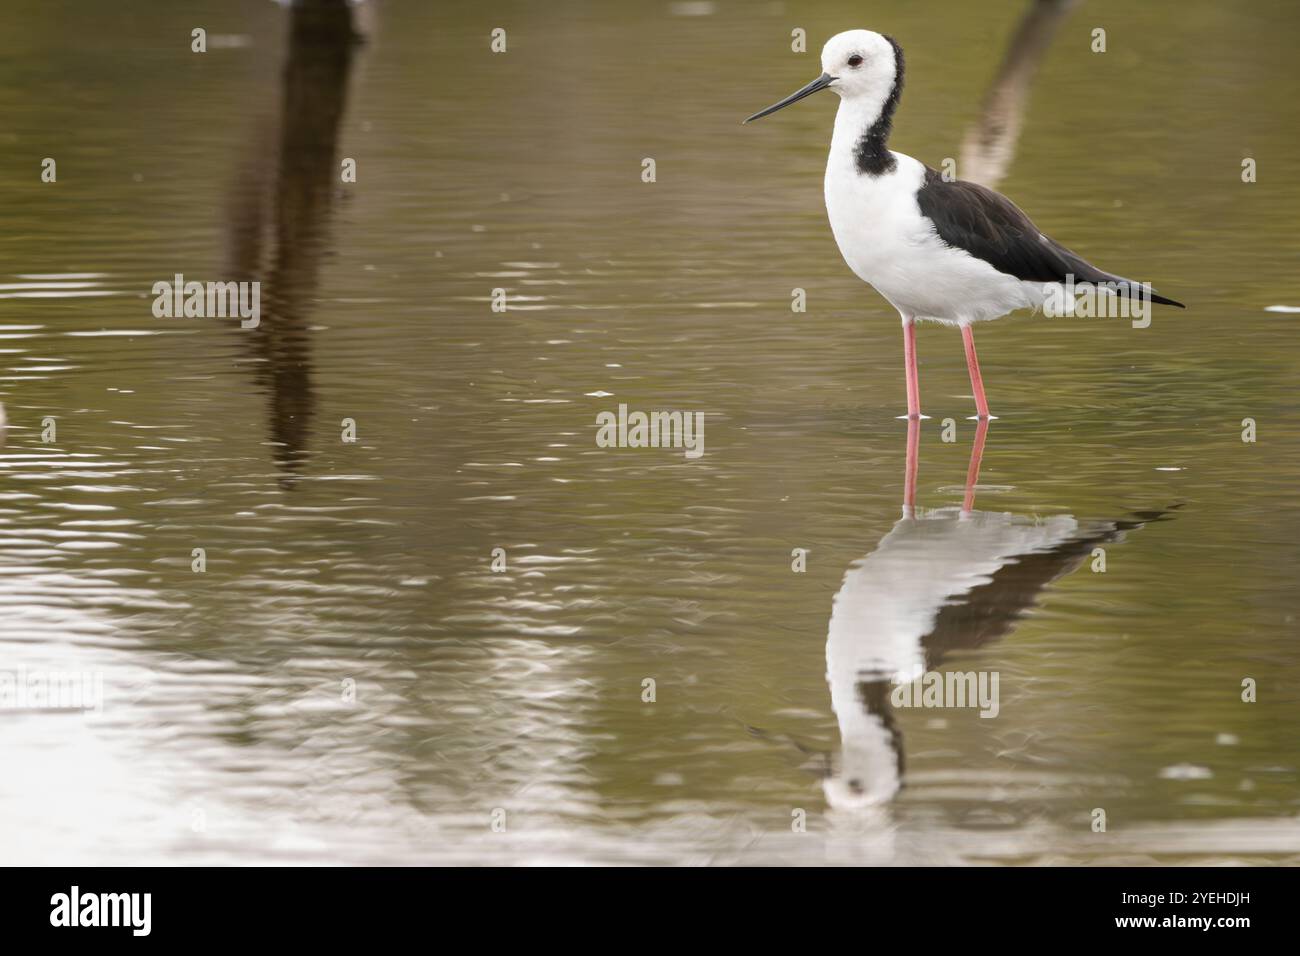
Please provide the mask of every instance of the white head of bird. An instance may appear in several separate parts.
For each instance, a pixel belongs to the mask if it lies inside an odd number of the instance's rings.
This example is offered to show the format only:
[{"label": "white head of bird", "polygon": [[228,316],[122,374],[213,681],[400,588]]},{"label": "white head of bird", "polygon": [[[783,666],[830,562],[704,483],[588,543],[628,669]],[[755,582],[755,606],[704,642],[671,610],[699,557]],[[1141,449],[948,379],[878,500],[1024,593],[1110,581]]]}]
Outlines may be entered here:
[{"label": "white head of bird", "polygon": [[866,30],[852,30],[837,34],[825,43],[821,56],[822,71],[835,78],[830,85],[831,89],[845,99],[886,97],[892,88],[896,72],[895,51],[889,40],[880,34]]},{"label": "white head of bird", "polygon": [[821,55],[822,75],[791,95],[746,119],[746,123],[770,114],[824,89],[831,89],[844,100],[878,116],[894,88],[898,69],[898,47],[880,33],[860,29],[842,32],[830,38],[824,46]]}]

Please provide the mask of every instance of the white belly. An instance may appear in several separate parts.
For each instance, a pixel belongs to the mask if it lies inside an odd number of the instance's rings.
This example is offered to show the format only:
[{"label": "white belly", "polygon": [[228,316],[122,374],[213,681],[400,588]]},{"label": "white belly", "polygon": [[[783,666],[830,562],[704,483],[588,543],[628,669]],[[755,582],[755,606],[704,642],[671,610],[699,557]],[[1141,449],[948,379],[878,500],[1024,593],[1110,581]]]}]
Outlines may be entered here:
[{"label": "white belly", "polygon": [[995,318],[1017,309],[1041,307],[1044,297],[1041,283],[1021,282],[964,251],[947,246],[938,236],[931,222],[921,214],[916,195],[924,180],[924,165],[910,157],[896,152],[897,168],[880,176],[863,175],[833,152],[824,177],[825,199],[831,228],[843,257],[854,273],[871,285],[905,316],[958,324]]}]

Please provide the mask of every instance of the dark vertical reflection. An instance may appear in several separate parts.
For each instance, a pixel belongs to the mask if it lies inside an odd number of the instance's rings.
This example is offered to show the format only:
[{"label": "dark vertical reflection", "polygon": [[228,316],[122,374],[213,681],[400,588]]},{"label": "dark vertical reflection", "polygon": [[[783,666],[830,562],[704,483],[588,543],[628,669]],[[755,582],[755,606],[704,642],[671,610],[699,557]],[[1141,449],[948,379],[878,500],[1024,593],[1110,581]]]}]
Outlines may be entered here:
[{"label": "dark vertical reflection", "polygon": [[[309,322],[322,257],[325,251],[334,190],[341,181],[336,146],[356,37],[347,0],[300,0],[289,11],[288,52],[282,78],[279,124],[264,140],[276,143],[277,156],[250,162],[231,212],[229,232],[233,267],[240,277],[262,279],[261,321],[257,328],[244,330],[256,361],[255,380],[267,395],[269,430],[276,460],[288,485],[309,455],[308,444],[315,403]],[[262,171],[274,168],[276,177],[269,185]],[[273,245],[266,250],[268,231]]]},{"label": "dark vertical reflection", "polygon": [[962,144],[958,172],[960,178],[994,188],[1003,178],[1015,155],[1029,88],[1060,24],[1079,0],[1031,0],[1030,6],[1024,13],[993,82],[984,99],[979,120],[968,129]]},{"label": "dark vertical reflection", "polygon": [[[972,450],[963,507],[927,509],[904,504],[903,515],[871,553],[850,566],[833,601],[826,651],[832,706],[841,730],[841,758],[824,785],[828,803],[837,808],[862,809],[891,800],[904,784],[904,738],[891,701],[892,690],[937,669],[950,652],[975,649],[1010,632],[1052,582],[1077,568],[1098,545],[1122,540],[1125,533],[1167,516],[1168,510],[1138,513],[1113,521],[1082,521],[1065,514],[1048,518],[972,510],[986,428],[981,428]],[[911,499],[918,467],[910,440],[904,498]]]}]

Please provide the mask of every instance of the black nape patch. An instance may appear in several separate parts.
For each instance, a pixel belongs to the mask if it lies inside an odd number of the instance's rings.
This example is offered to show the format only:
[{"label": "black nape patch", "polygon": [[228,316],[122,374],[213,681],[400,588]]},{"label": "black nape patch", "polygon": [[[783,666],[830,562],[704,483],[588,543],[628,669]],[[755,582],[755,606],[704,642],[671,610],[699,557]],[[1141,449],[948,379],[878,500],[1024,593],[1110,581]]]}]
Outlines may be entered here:
[{"label": "black nape patch", "polygon": [[894,170],[898,164],[886,144],[892,128],[892,118],[900,100],[904,77],[904,59],[902,49],[892,37],[884,36],[894,50],[896,69],[894,83],[878,118],[863,134],[856,144],[854,152],[857,169],[863,174],[877,176]]}]

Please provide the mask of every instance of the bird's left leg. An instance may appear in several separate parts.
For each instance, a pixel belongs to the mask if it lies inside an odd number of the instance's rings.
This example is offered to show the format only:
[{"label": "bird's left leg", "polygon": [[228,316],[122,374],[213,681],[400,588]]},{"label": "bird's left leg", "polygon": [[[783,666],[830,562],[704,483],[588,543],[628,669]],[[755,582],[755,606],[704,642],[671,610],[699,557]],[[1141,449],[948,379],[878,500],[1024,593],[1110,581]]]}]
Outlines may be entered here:
[{"label": "bird's left leg", "polygon": [[962,330],[965,352],[970,380],[976,403],[978,416],[982,420],[987,420],[990,416],[989,410],[984,391],[981,374],[973,340],[973,332],[970,324],[963,324]]}]

